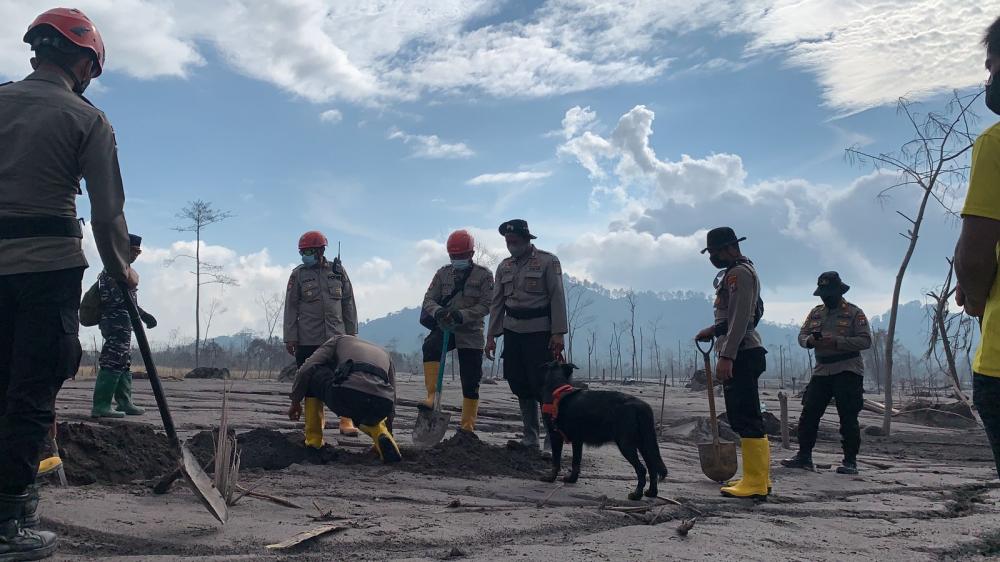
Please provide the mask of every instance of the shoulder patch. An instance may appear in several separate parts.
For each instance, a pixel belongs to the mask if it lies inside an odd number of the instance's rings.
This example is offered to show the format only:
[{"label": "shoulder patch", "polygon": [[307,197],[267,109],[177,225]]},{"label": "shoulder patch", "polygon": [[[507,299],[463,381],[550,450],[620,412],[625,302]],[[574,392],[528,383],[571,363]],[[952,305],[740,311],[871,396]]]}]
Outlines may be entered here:
[{"label": "shoulder patch", "polygon": [[859,310],[859,312],[857,316],[857,321],[860,326],[866,326],[868,325],[868,321],[865,314]]},{"label": "shoulder patch", "polygon": [[738,277],[736,273],[731,273],[726,276],[726,284],[729,288],[730,291],[735,291],[738,287]]}]

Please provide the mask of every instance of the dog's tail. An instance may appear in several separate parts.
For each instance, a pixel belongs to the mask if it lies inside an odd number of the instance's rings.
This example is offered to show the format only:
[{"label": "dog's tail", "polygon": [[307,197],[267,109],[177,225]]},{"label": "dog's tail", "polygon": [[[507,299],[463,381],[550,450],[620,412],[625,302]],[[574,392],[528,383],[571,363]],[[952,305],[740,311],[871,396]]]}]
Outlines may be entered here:
[{"label": "dog's tail", "polygon": [[668,470],[663,460],[659,449],[654,416],[652,408],[647,405],[641,410],[639,427],[641,436],[640,451],[645,461],[651,477],[662,481],[668,474]]}]

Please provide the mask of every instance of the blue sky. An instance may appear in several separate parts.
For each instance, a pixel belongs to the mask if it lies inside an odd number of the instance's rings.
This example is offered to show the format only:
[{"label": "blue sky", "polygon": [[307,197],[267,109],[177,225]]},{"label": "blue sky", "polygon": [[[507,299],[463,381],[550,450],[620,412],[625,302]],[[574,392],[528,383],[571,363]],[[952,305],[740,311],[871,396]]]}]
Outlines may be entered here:
[{"label": "blue sky", "polygon": [[[190,1],[78,1],[106,36],[109,67],[89,95],[115,125],[126,186],[129,227],[144,236],[147,250],[137,267],[143,276],[143,301],[177,337],[190,336],[192,278],[170,257],[192,248],[173,215],[189,200],[202,198],[236,215],[206,232],[206,255],[240,281],[240,287],[207,290],[219,303],[214,330],[262,329],[257,296],[280,292],[298,258],[295,243],[302,231],[317,228],[343,243],[345,264],[355,281],[362,317],[375,317],[418,302],[433,270],[444,263],[443,240],[452,228],[471,227],[493,257],[504,254],[495,226],[507,218],[525,217],[540,236],[539,246],[559,253],[568,272],[603,284],[647,290],[710,289],[713,270],[698,252],[707,228],[730,222],[751,239],[744,249],[761,267],[772,321],[799,320],[813,299],[810,288],[819,272],[838,268],[855,288],[852,298],[875,314],[885,308],[902,245],[893,208],[911,201],[902,193],[884,210],[873,199],[882,180],[845,161],[842,149],[860,142],[868,151],[891,150],[910,136],[892,101],[909,95],[925,109],[942,109],[952,89],[973,92],[984,80],[979,34],[1000,11],[1000,3],[926,0],[882,3],[772,0],[737,2],[602,2],[583,0],[536,2],[356,2],[350,6],[319,0],[232,1],[221,7]],[[954,244],[955,226],[935,210],[905,293],[916,299],[943,274],[943,258]],[[0,0],[6,43],[0,51],[0,75],[15,80],[27,72],[28,51],[18,41],[28,21],[49,5],[31,1]],[[751,210],[718,203],[738,194],[760,203]],[[146,36],[135,32],[134,21],[159,22]],[[975,108],[984,126],[995,121],[980,101]],[[81,216],[88,216],[86,198],[80,198]],[[926,35],[929,19],[938,29]]]}]

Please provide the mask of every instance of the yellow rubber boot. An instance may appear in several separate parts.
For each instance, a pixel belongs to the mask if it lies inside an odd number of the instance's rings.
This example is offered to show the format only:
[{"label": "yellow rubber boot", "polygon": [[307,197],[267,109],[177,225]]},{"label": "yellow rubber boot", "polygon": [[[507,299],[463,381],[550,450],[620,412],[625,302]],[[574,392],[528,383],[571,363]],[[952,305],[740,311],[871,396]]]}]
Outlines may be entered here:
[{"label": "yellow rubber boot", "polygon": [[744,476],[734,485],[721,488],[721,493],[727,497],[748,498],[766,497],[769,493],[768,486],[770,481],[769,474],[770,452],[768,438],[742,438],[742,448],[744,471]]},{"label": "yellow rubber boot", "polygon": [[339,424],[339,430],[340,434],[351,437],[358,436],[358,429],[354,425],[352,419],[348,417],[341,417]]},{"label": "yellow rubber boot", "polygon": [[478,411],[479,400],[475,399],[463,398],[462,413],[461,417],[460,430],[472,433],[474,432]]},{"label": "yellow rubber boot", "polygon": [[305,446],[318,449],[323,447],[324,443],[323,431],[325,426],[325,421],[324,404],[321,399],[306,397],[304,407],[305,427],[304,431],[305,435]]},{"label": "yellow rubber boot", "polygon": [[362,425],[358,428],[372,438],[376,452],[384,463],[391,463],[400,462],[402,458],[399,448],[392,435],[389,431],[383,418],[377,425],[371,426]]},{"label": "yellow rubber boot", "polygon": [[426,400],[417,408],[429,410],[432,409],[436,395],[438,374],[440,367],[440,362],[436,361],[429,361],[423,363],[425,384],[427,396]]}]

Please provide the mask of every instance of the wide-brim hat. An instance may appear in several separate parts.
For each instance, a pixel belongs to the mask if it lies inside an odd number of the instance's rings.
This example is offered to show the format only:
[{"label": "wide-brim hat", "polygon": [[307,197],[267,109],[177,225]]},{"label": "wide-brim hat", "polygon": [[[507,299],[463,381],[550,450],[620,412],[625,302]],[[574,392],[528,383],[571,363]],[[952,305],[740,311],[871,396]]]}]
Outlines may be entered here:
[{"label": "wide-brim hat", "polygon": [[536,239],[537,237],[531,234],[528,224],[524,219],[512,219],[501,224],[498,230],[501,235],[514,234],[523,236],[529,239]]},{"label": "wide-brim hat", "polygon": [[142,238],[141,236],[129,233],[129,242],[131,247],[141,247]]},{"label": "wide-brim hat", "polygon": [[707,245],[701,252],[702,254],[747,240],[746,236],[738,239],[733,229],[729,227],[718,227],[709,231],[707,235]]},{"label": "wide-brim hat", "polygon": [[834,271],[822,273],[819,277],[817,283],[817,288],[814,293],[814,296],[841,296],[850,290],[850,286],[843,282],[840,277],[838,272]]}]

